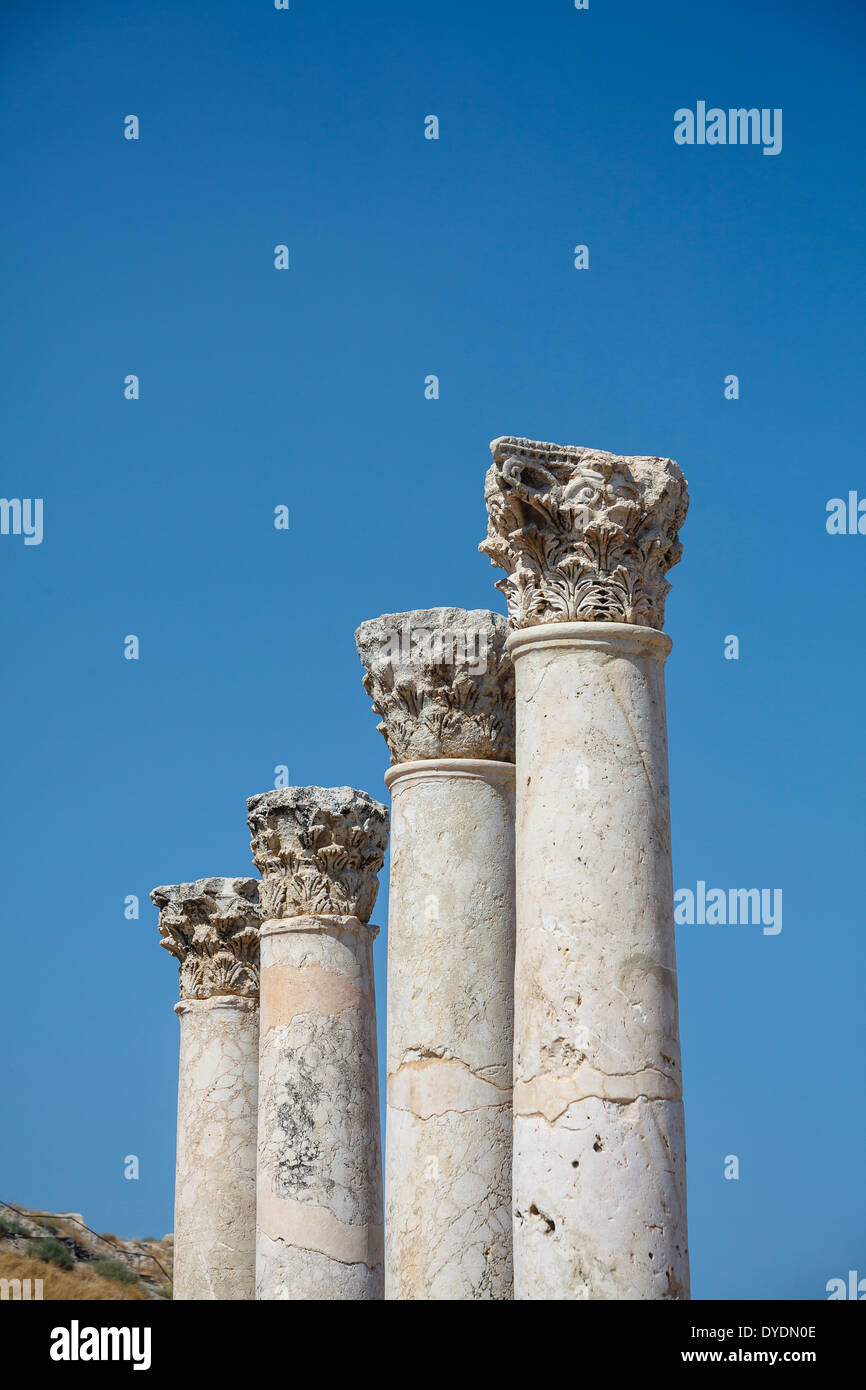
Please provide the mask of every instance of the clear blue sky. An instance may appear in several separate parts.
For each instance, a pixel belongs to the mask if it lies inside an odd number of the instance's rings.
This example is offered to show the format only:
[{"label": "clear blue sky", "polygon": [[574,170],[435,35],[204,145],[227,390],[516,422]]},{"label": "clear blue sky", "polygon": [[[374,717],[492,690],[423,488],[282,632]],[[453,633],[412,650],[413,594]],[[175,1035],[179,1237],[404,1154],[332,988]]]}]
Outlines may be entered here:
[{"label": "clear blue sky", "polygon": [[[157,1236],[171,1229],[177,1053],[177,967],[158,945],[153,885],[250,871],[245,797],[269,789],[282,762],[296,783],[353,784],[382,797],[386,752],[361,684],[352,630],[380,612],[437,605],[502,607],[480,540],[488,440],[503,433],[678,459],[693,497],[668,606],[668,681],[675,885],[783,888],[784,927],[678,927],[694,1296],[823,1298],[827,1279],[866,1269],[864,1155],[863,610],[866,536],[828,536],[826,501],[865,487],[862,81],[866,19],[858,4],[597,0],[583,13],[566,0],[537,3],[292,3],[280,13],[266,0],[8,4],[2,15],[2,495],[44,499],[44,543],[0,535],[4,882],[3,1112],[0,1197],[83,1213],[98,1230]],[[783,109],[783,151],[674,144],[674,111],[706,104]],[[590,246],[590,270],[573,269],[574,245]],[[273,269],[276,244],[290,246],[291,270]],[[140,376],[141,400],[123,399],[126,374]],[[125,635],[140,637],[140,661],[123,660]],[[439,115],[439,142],[423,139],[425,115]],[[740,1157],[740,1180],[723,1179],[725,1155]],[[124,919],[125,895],[140,896],[141,919]],[[740,637],[739,661],[723,659],[725,635]],[[291,509],[289,532],[272,527],[278,503]],[[139,115],[140,140],[122,138],[126,115]],[[123,1180],[128,1153],[140,1156],[140,1180]],[[723,399],[727,374],[740,376],[740,400]],[[441,378],[440,400],[423,398],[428,373]],[[385,933],[377,946],[383,1020]],[[386,875],[375,918],[386,927]]]}]

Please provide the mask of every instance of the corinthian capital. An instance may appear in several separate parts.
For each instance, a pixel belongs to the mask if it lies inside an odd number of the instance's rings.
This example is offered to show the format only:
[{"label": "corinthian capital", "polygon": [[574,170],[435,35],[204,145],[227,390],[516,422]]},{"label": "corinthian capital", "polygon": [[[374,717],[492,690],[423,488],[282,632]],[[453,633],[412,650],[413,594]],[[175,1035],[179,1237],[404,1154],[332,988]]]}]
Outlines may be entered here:
[{"label": "corinthian capital", "polygon": [[259,883],[253,878],[210,878],[182,884],[157,887],[149,895],[159,910],[160,944],[180,961],[180,995],[182,999],[201,999],[223,994],[257,998],[259,989]]},{"label": "corinthian capital", "polygon": [[261,898],[263,920],[318,914],[356,917],[368,923],[378,892],[377,875],[382,866],[388,838],[389,816],[387,808],[363,792],[348,787],[326,788],[311,786],[280,789],[248,798],[248,821],[254,862],[262,875]]},{"label": "corinthian capital", "polygon": [[559,621],[612,621],[663,628],[665,598],[671,587],[664,576],[683,553],[677,536],[688,509],[687,485],[678,464],[668,458],[622,457],[598,450],[505,437],[492,441],[493,463],[486,476],[485,492],[489,521],[487,538],[478,548],[508,573],[495,586],[506,595],[512,629]]},{"label": "corinthian capital", "polygon": [[382,721],[377,726],[388,744],[392,764],[445,757],[514,760],[514,670],[504,648],[509,625],[504,617],[491,611],[438,608],[385,615],[361,624],[355,635],[357,649],[366,673],[362,683]]}]

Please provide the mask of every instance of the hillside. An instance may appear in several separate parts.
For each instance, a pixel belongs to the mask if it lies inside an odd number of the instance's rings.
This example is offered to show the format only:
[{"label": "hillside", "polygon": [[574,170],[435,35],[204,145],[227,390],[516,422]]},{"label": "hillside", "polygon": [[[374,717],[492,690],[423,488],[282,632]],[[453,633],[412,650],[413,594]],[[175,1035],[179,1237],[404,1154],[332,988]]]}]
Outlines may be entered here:
[{"label": "hillside", "polygon": [[[41,1295],[44,1300],[142,1300],[172,1297],[173,1237],[127,1240],[91,1230],[78,1212],[53,1213],[0,1203],[0,1282],[0,1298],[37,1297],[38,1285],[32,1281],[42,1280]],[[30,1286],[15,1281],[31,1280]]]}]

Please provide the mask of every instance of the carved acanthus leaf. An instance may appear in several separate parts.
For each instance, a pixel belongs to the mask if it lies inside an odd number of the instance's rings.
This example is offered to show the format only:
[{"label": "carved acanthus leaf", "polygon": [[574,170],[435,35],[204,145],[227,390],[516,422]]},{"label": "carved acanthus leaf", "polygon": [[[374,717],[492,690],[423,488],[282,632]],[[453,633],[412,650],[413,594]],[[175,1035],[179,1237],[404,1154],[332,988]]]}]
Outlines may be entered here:
[{"label": "carved acanthus leaf", "polygon": [[373,701],[373,709],[381,718],[378,728],[387,742],[392,764],[443,757],[514,760],[514,677],[512,664],[504,649],[509,626],[502,615],[488,611],[439,608],[386,615],[361,624],[355,635],[357,650],[366,671],[362,684]]},{"label": "carved acanthus leaf", "polygon": [[487,537],[478,548],[508,573],[496,586],[506,596],[512,629],[559,621],[609,621],[663,628],[665,599],[671,587],[665,576],[683,552],[677,535],[688,510],[687,484],[678,465],[668,458],[622,457],[597,450],[504,437],[491,442],[493,462],[486,476],[485,493],[489,520]]},{"label": "carved acanthus leaf", "polygon": [[354,916],[368,923],[378,892],[377,874],[383,865],[390,818],[387,808],[361,791],[350,788],[288,787],[247,799],[253,859],[262,876],[261,895],[263,920],[317,914]]},{"label": "carved acanthus leaf", "polygon": [[259,883],[253,878],[210,878],[189,883],[156,887],[149,896],[159,909],[160,944],[180,961],[180,994],[182,999],[201,999],[222,994],[234,994],[257,999],[259,990]]}]

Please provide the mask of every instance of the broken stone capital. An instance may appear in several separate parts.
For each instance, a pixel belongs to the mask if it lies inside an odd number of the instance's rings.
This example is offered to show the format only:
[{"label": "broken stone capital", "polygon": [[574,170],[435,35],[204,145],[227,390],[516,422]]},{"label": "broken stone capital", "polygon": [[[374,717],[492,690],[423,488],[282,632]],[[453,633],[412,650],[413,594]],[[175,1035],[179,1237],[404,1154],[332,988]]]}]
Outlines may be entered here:
[{"label": "broken stone capital", "polygon": [[259,989],[259,883],[253,878],[208,878],[189,883],[156,887],[150,895],[159,912],[160,944],[180,961],[180,999],[204,999],[219,995],[239,995],[256,1000]]},{"label": "broken stone capital", "polygon": [[323,914],[369,921],[378,891],[377,875],[383,864],[388,835],[389,815],[387,808],[363,792],[347,787],[326,788],[312,786],[278,789],[248,799],[248,821],[254,862],[262,875],[261,896],[263,920]]},{"label": "broken stone capital", "polygon": [[355,635],[357,649],[366,672],[362,682],[381,721],[377,727],[386,740],[393,765],[424,759],[447,758],[514,760],[513,670],[505,649],[507,620],[495,612],[444,607],[385,615],[361,624]]}]

